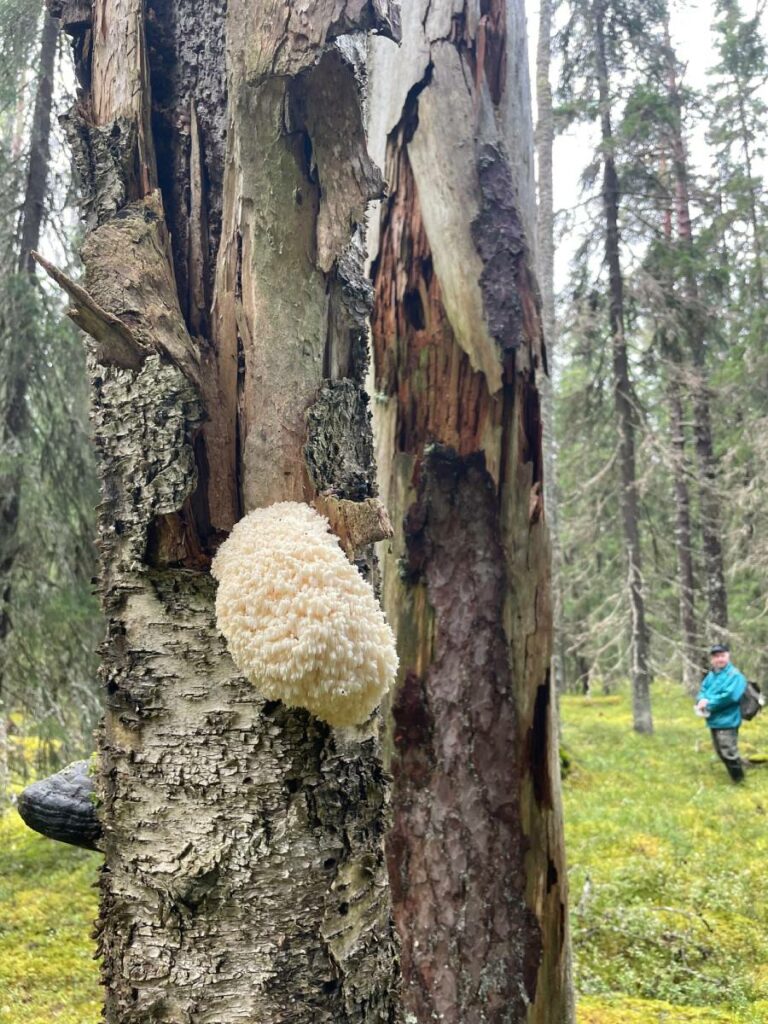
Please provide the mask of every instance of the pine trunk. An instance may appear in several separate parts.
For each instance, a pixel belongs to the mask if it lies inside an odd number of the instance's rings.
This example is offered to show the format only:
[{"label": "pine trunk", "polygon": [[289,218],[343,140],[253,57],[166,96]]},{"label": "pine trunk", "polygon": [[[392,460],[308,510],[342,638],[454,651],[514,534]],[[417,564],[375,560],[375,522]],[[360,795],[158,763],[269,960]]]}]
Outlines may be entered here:
[{"label": "pine trunk", "polygon": [[372,64],[371,137],[374,159],[385,164],[389,195],[373,230],[375,409],[383,492],[397,531],[384,563],[384,601],[399,638],[402,674],[393,709],[394,824],[389,840],[390,878],[402,952],[406,1011],[417,1021],[460,1024],[557,1023],[569,1020],[567,903],[554,694],[549,671],[551,636],[549,548],[542,503],[541,418],[535,371],[545,364],[540,313],[530,242],[535,238],[533,146],[523,4],[517,1],[465,5],[460,14],[451,0],[418,0],[404,7],[403,47],[377,42]]},{"label": "pine trunk", "polygon": [[[68,125],[83,183],[88,235],[83,247],[84,287],[49,268],[73,299],[72,315],[92,336],[93,424],[104,490],[99,515],[102,598],[109,628],[101,656],[106,703],[99,784],[104,853],[99,927],[108,1024],[179,1024],[183,1021],[381,1024],[397,1020],[397,971],[383,848],[388,793],[374,719],[360,729],[334,730],[307,713],[265,700],[239,676],[216,629],[210,556],[242,513],[281,500],[311,501],[320,491],[357,501],[374,495],[372,443],[363,389],[370,290],[362,277],[361,223],[382,179],[366,154],[361,112],[362,53],[350,33],[397,30],[386,2],[318,0],[298,12],[285,0],[255,6],[240,0],[97,0],[94,6],[57,2],[73,41],[83,96]],[[372,552],[357,552],[362,568],[372,571]]]},{"label": "pine trunk", "polygon": [[737,75],[735,84],[738,101],[739,119],[739,126],[741,138],[744,168],[749,189],[747,202],[749,211],[749,219],[752,232],[754,266],[753,291],[753,298],[756,304],[763,305],[765,300],[765,291],[762,259],[761,232],[758,202],[761,186],[753,175],[753,155],[752,148],[754,141],[748,122],[746,108],[748,89],[740,75]]},{"label": "pine trunk", "polygon": [[693,557],[693,537],[688,479],[689,474],[685,449],[686,444],[682,390],[678,376],[681,369],[677,364],[671,367],[673,376],[668,385],[668,394],[672,451],[672,465],[676,516],[675,534],[680,592],[679,603],[681,632],[683,644],[682,659],[684,688],[693,696],[698,691],[701,674],[700,669],[701,659],[695,610],[695,583]]},{"label": "pine trunk", "polygon": [[722,544],[722,527],[719,506],[721,500],[716,488],[717,466],[714,450],[706,351],[706,319],[700,300],[694,264],[693,235],[691,222],[686,148],[682,132],[681,100],[674,70],[674,54],[669,47],[669,96],[675,116],[670,123],[678,237],[684,261],[683,286],[687,308],[686,315],[689,351],[692,362],[692,392],[695,445],[698,467],[700,513],[708,608],[707,628],[713,639],[723,639],[728,625],[727,595]]},{"label": "pine trunk", "polygon": [[31,252],[38,247],[45,214],[50,158],[50,142],[54,76],[59,23],[46,12],[44,16],[38,67],[38,79],[30,138],[26,185],[20,220],[19,270],[34,276],[36,269]]},{"label": "pine trunk", "polygon": [[[695,609],[695,583],[693,533],[689,481],[691,476],[686,451],[687,442],[685,420],[686,379],[689,379],[689,362],[685,356],[685,346],[681,346],[676,337],[669,341],[663,328],[660,334],[662,353],[668,362],[668,377],[666,387],[669,412],[671,451],[671,465],[676,518],[675,523],[675,540],[678,568],[679,596],[679,614],[682,648],[681,659],[684,689],[693,696],[698,691],[700,678],[700,660],[698,630]],[[665,241],[671,249],[673,242],[671,203],[663,212],[663,228]],[[673,277],[666,276],[664,283],[671,309],[675,302],[675,283]],[[666,158],[661,171],[666,172]]]},{"label": "pine trunk", "polygon": [[602,0],[593,5],[596,60],[600,113],[603,172],[602,200],[605,223],[605,251],[609,277],[609,311],[612,347],[614,398],[619,439],[620,489],[620,507],[627,562],[627,587],[631,620],[631,674],[634,730],[641,733],[653,733],[650,693],[651,674],[650,669],[641,555],[635,447],[636,417],[630,378],[628,354],[624,329],[623,280],[620,259],[619,206],[619,185],[613,153],[614,145],[610,113],[609,77],[606,54],[604,17],[605,11]]},{"label": "pine trunk", "polygon": [[699,474],[699,495],[702,544],[705,566],[708,612],[707,627],[711,639],[724,639],[727,634],[728,622],[727,591],[725,578],[720,509],[720,497],[717,485],[717,462],[714,452],[710,405],[710,391],[702,352],[696,363],[697,375],[694,385],[693,405],[695,441]]}]

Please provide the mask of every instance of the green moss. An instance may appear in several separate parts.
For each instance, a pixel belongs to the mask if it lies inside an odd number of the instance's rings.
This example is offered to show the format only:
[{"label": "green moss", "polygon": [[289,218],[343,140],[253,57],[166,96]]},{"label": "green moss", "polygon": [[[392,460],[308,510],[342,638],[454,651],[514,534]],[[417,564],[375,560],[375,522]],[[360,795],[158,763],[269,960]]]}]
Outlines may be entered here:
[{"label": "green moss", "polygon": [[[656,735],[647,738],[632,732],[629,694],[608,698],[565,697],[562,701],[563,739],[574,761],[564,787],[576,978],[580,995],[579,1024],[679,1021],[757,1024],[768,1019],[768,911],[762,898],[761,870],[768,856],[768,767],[753,767],[743,788],[735,787],[714,755],[705,725],[692,714],[691,701],[675,686],[657,683],[653,689]],[[768,748],[768,713],[742,726],[742,751]]]},{"label": "green moss", "polygon": [[9,809],[0,818],[0,1024],[98,1024],[102,1004],[97,967],[93,959],[94,945],[90,935],[97,910],[94,885],[101,856],[48,840],[27,829],[15,811]]},{"label": "green moss", "polygon": [[578,1024],[733,1024],[733,1018],[727,1013],[703,1007],[683,1007],[659,1000],[640,1000],[629,997],[618,997],[603,999],[586,998],[579,1002]]}]

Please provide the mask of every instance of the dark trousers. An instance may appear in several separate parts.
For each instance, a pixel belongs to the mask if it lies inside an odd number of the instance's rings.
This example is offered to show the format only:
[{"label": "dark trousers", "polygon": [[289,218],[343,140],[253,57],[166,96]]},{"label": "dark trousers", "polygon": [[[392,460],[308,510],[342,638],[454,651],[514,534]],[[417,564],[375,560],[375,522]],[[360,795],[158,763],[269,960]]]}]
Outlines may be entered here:
[{"label": "dark trousers", "polygon": [[727,729],[711,729],[712,740],[715,751],[726,767],[731,778],[735,782],[741,782],[744,778],[744,770],[738,749],[738,728],[731,728]]}]

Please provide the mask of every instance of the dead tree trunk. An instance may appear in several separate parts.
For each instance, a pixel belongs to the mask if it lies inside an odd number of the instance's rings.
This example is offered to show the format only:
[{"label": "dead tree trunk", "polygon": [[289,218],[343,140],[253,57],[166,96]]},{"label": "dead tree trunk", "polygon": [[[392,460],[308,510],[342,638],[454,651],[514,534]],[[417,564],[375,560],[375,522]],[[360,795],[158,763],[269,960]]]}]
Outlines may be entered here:
[{"label": "dead tree trunk", "polygon": [[[237,674],[216,628],[210,556],[242,513],[286,498],[307,502],[323,491],[354,502],[374,494],[372,447],[363,381],[370,290],[362,275],[361,223],[382,180],[366,154],[361,112],[362,56],[350,35],[367,29],[395,33],[395,15],[383,1],[292,3],[99,0],[93,6],[56,0],[75,45],[82,96],[69,127],[83,184],[89,232],[83,248],[83,287],[48,268],[72,297],[72,317],[92,335],[93,423],[103,487],[99,518],[102,598],[109,628],[102,652],[106,706],[98,787],[105,857],[99,927],[108,1024],[177,1024],[185,1020],[382,1024],[396,1020],[397,975],[382,843],[388,790],[379,756],[376,718],[360,729],[333,730],[307,713],[266,701]],[[371,552],[357,554],[370,569]]]},{"label": "dead tree trunk", "polygon": [[630,672],[633,702],[633,725],[636,732],[651,733],[653,729],[650,695],[649,639],[646,622],[639,521],[639,500],[637,490],[635,439],[637,419],[632,392],[624,324],[623,280],[620,261],[619,206],[619,185],[613,153],[613,136],[611,120],[608,70],[606,54],[603,0],[593,4],[597,82],[599,95],[603,173],[602,199],[605,222],[605,251],[609,277],[609,311],[612,349],[614,399],[619,439],[620,486],[619,490],[622,525],[627,561],[627,585],[631,622],[631,661]]},{"label": "dead tree trunk", "polygon": [[416,0],[404,7],[403,46],[377,43],[372,64],[371,141],[375,160],[385,162],[388,193],[372,244],[375,303],[373,325],[377,430],[383,491],[397,531],[384,565],[385,606],[400,638],[401,679],[393,710],[394,825],[389,840],[390,879],[403,959],[405,1007],[419,1022],[561,1022],[568,1019],[566,887],[553,689],[549,672],[551,637],[549,548],[543,511],[541,424],[535,369],[545,361],[530,242],[535,236],[533,146],[523,4],[519,2],[468,3],[460,14],[451,0]]}]

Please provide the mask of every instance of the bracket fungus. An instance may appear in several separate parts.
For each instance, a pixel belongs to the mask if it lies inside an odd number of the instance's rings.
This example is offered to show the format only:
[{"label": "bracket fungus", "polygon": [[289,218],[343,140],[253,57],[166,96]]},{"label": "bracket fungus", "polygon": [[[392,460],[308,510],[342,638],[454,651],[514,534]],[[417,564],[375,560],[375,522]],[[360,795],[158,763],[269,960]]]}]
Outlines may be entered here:
[{"label": "bracket fungus", "polygon": [[216,620],[236,666],[267,699],[279,699],[289,706],[303,707],[332,726],[358,725],[366,721],[394,680],[397,664],[394,637],[371,587],[345,556],[326,519],[308,505],[286,501],[249,513],[237,523],[213,560],[212,571],[219,584],[216,601]]}]

